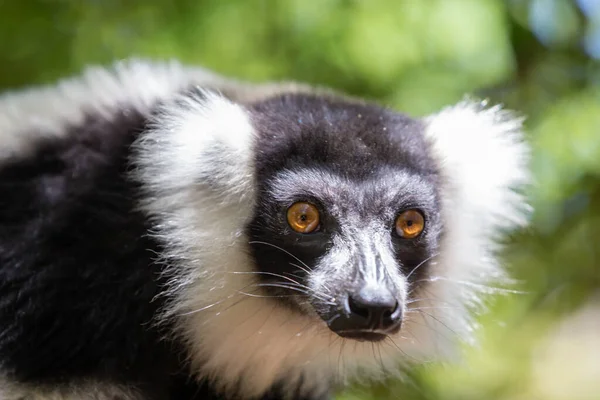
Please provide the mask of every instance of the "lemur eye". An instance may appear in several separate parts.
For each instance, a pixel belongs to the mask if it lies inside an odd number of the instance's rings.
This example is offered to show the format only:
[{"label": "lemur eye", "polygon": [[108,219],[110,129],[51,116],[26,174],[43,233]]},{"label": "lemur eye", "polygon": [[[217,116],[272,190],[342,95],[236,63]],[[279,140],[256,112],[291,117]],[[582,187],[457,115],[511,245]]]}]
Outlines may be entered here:
[{"label": "lemur eye", "polygon": [[318,228],[320,219],[318,209],[312,204],[305,202],[297,202],[290,206],[287,211],[287,220],[289,225],[294,231],[305,234],[313,232]]},{"label": "lemur eye", "polygon": [[423,215],[419,211],[413,210],[408,210],[403,212],[397,217],[395,225],[397,234],[401,237],[407,239],[412,239],[418,236],[423,231],[425,223]]}]

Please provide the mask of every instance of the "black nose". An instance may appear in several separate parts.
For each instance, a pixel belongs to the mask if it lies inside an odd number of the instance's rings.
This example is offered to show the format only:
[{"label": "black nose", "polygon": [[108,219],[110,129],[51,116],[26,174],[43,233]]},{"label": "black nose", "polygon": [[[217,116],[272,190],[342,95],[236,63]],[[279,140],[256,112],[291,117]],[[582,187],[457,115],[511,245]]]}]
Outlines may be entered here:
[{"label": "black nose", "polygon": [[382,330],[386,330],[391,328],[399,321],[400,313],[398,301],[387,288],[365,287],[356,293],[350,295],[348,299],[348,309],[350,316],[360,323],[357,329]]},{"label": "black nose", "polygon": [[388,288],[381,286],[365,286],[359,290],[350,294],[349,295],[344,305],[344,315],[334,319],[329,325],[330,329],[342,336],[363,340],[380,340],[385,338],[387,333],[395,333],[400,327],[402,314],[402,310],[396,298]]}]

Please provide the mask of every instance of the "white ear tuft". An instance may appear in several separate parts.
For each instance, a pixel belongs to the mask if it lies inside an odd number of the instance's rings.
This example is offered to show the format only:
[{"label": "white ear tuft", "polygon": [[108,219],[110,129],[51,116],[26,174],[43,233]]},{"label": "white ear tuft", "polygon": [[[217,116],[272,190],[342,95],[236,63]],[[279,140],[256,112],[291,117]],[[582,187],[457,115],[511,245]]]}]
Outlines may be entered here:
[{"label": "white ear tuft", "polygon": [[524,141],[522,130],[522,120],[499,106],[485,108],[485,104],[468,101],[464,101],[427,118],[426,134],[433,144],[434,151],[440,162],[445,179],[450,183],[454,206],[469,214],[475,215],[481,227],[489,234],[491,230],[510,228],[525,224],[527,208],[522,197],[515,191],[529,182],[528,166],[529,156],[529,148]]},{"label": "white ear tuft", "polygon": [[253,184],[253,146],[254,132],[247,112],[240,106],[213,92],[198,89],[192,93],[178,96],[162,107],[150,123],[150,128],[137,142],[136,162],[140,179],[156,200],[164,199],[179,200],[195,198],[210,199],[222,201],[226,197],[234,202],[251,195]]},{"label": "white ear tuft", "polygon": [[[432,314],[438,319],[433,323],[441,332],[449,328],[464,341],[472,342],[474,327],[472,311],[481,311],[485,303],[486,294],[498,292],[494,285],[505,279],[504,269],[498,261],[496,252],[499,248],[499,239],[505,230],[525,225],[527,221],[528,206],[519,189],[529,182],[528,164],[529,158],[529,146],[525,143],[521,129],[523,120],[497,106],[485,109],[486,104],[464,101],[425,119],[425,135],[431,143],[434,154],[440,165],[443,182],[441,190],[442,202],[442,214],[445,226],[445,233],[442,243],[442,255],[431,269],[431,288],[435,293]],[[452,305],[449,310],[437,311],[438,300]],[[439,334],[436,343],[444,343],[447,339]]]}]

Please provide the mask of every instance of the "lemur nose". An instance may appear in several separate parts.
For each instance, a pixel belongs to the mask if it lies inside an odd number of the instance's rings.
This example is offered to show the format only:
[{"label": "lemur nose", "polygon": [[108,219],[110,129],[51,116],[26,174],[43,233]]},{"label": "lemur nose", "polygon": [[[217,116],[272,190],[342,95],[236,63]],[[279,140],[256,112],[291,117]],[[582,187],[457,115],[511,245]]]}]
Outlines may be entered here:
[{"label": "lemur nose", "polygon": [[330,329],[342,337],[359,340],[378,341],[385,339],[387,335],[396,333],[401,328],[402,318],[402,308],[393,292],[384,285],[371,285],[364,286],[358,290],[348,293],[342,304],[342,312],[337,308],[327,315],[326,321]]},{"label": "lemur nose", "polygon": [[387,288],[381,287],[366,286],[348,297],[348,310],[351,317],[355,322],[355,329],[378,330],[387,330],[393,327],[399,323],[401,316],[401,311],[398,302],[391,292]]}]

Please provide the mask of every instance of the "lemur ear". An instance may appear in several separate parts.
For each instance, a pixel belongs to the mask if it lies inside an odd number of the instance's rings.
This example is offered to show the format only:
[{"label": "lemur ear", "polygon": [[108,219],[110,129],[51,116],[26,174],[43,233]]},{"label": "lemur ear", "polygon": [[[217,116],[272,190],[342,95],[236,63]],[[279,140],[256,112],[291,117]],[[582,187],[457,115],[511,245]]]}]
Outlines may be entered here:
[{"label": "lemur ear", "polygon": [[523,198],[516,190],[529,182],[528,164],[530,150],[524,139],[522,128],[523,119],[498,106],[487,108],[482,102],[464,101],[425,118],[426,126],[425,134],[432,143],[434,152],[440,163],[445,179],[449,184],[448,193],[454,212],[460,211],[467,215],[472,215],[486,235],[503,228],[509,228],[526,223],[526,206]]},{"label": "lemur ear", "polygon": [[157,197],[165,198],[180,197],[187,193],[202,191],[204,195],[214,199],[233,196],[244,197],[250,194],[253,189],[253,158],[254,132],[248,113],[239,105],[213,92],[197,89],[178,96],[160,108],[151,121],[148,130],[142,134],[136,145],[135,160],[138,176],[146,188]]},{"label": "lemur ear", "polygon": [[464,101],[425,118],[424,133],[439,164],[442,176],[442,186],[440,190],[442,202],[442,218],[446,229],[442,245],[442,255],[429,273],[440,279],[435,283],[436,301],[444,301],[453,306],[441,312],[434,306],[432,312],[435,319],[432,325],[441,324],[429,330],[435,335],[436,349],[442,351],[455,348],[450,344],[446,347],[438,343],[447,342],[446,335],[439,335],[445,328],[452,329],[462,340],[470,342],[473,338],[472,310],[480,310],[484,304],[485,294],[491,293],[491,281],[507,283],[505,273],[497,258],[501,235],[506,230],[525,225],[528,220],[529,209],[521,189],[529,183],[528,165],[530,149],[524,139],[521,118],[498,106],[486,108],[484,104],[472,101]]},{"label": "lemur ear", "polygon": [[239,105],[211,91],[193,90],[167,101],[154,115],[146,131],[141,133],[133,151],[134,177],[140,184],[144,194],[141,208],[151,218],[162,221],[156,232],[175,249],[186,248],[197,245],[198,241],[214,240],[218,237],[227,238],[250,218],[254,202],[254,130],[247,112]]}]

